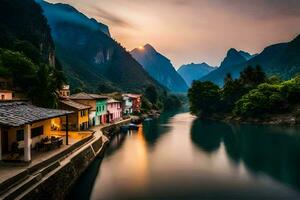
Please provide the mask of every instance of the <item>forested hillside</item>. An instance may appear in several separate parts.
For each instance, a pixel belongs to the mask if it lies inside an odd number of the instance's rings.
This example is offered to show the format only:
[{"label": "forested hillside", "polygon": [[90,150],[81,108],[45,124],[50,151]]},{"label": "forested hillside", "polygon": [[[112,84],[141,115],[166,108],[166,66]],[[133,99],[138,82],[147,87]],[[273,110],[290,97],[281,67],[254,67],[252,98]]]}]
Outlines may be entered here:
[{"label": "forested hillside", "polygon": [[64,81],[64,76],[62,72],[61,66],[55,57],[54,44],[51,36],[50,29],[39,5],[32,0],[2,0],[0,8],[0,77],[12,80],[12,88],[20,90],[32,100],[36,104],[49,107],[55,107],[57,98],[56,90],[59,88]]}]

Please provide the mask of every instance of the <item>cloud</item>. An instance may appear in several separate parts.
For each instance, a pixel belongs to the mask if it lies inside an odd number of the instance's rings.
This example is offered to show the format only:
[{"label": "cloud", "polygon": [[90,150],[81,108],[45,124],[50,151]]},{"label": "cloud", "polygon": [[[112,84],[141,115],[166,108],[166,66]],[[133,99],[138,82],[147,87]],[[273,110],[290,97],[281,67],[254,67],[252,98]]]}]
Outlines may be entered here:
[{"label": "cloud", "polygon": [[113,25],[124,27],[131,28],[133,27],[133,25],[127,21],[120,17],[116,15],[101,8],[97,7],[93,7],[94,13],[95,13],[94,16],[99,18],[100,20],[103,19],[110,24]]}]

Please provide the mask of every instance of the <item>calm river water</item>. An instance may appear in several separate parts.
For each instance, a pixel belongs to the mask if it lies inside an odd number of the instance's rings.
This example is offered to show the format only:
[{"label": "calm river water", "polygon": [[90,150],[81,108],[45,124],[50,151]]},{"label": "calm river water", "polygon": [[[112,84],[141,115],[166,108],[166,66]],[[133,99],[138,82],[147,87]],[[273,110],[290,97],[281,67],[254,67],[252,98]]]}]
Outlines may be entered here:
[{"label": "calm river water", "polygon": [[102,163],[100,158],[93,163],[78,181],[71,193],[73,199],[100,199],[107,200],[114,199],[118,200],[129,199],[215,199],[300,199],[300,129],[272,126],[234,125],[219,122],[203,121],[199,120],[187,113],[166,113],[156,120],[144,122],[143,128],[136,132],[117,135],[113,140]]}]

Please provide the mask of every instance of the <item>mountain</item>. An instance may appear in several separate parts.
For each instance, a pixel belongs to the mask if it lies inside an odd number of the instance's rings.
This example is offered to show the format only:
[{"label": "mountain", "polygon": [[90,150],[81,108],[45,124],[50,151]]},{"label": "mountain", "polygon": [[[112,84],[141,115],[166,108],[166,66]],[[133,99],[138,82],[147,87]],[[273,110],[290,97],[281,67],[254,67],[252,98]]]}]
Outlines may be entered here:
[{"label": "mountain", "polygon": [[56,48],[56,54],[61,61],[68,80],[72,88],[76,88],[91,92],[113,91],[117,90],[137,92],[143,91],[146,85],[153,85],[158,88],[162,88],[160,84],[149,76],[140,64],[117,42],[110,37],[108,27],[96,21],[87,17],[74,8],[69,5],[63,4],[53,4],[38,0],[38,2],[44,10],[44,14],[48,20],[52,31],[51,32]]},{"label": "mountain", "polygon": [[260,65],[265,72],[269,75],[276,75],[284,79],[288,79],[300,72],[300,35],[296,37],[296,38],[289,42],[276,44],[266,47],[263,51],[252,58],[244,62],[237,64],[232,64],[225,67],[221,67],[200,79],[202,80],[208,80],[213,82],[219,85],[223,85],[223,80],[227,73],[231,73],[234,78],[239,77],[239,73],[246,67],[250,65],[255,66]]},{"label": "mountain", "polygon": [[251,55],[250,53],[240,50],[239,53],[241,55],[247,60],[249,60],[257,55],[258,54]]},{"label": "mountain", "polygon": [[177,73],[170,60],[155,50],[151,45],[148,44],[143,47],[138,48],[131,50],[131,54],[144,68],[153,78],[163,85],[169,89],[174,92],[186,92],[188,88],[188,87],[182,77]]},{"label": "mountain", "polygon": [[236,49],[232,48],[228,50],[226,56],[221,63],[220,67],[219,67],[215,70],[202,77],[201,80],[208,80],[213,82],[219,85],[223,85],[223,80],[227,73],[231,72],[231,70],[234,71],[234,69],[232,69],[232,67],[247,62],[247,58],[251,55],[250,54],[243,51],[237,51]]},{"label": "mountain", "polygon": [[210,66],[206,63],[197,64],[191,63],[192,64],[182,65],[177,71],[185,81],[189,87],[191,85],[194,80],[198,80],[217,68]]},{"label": "mountain", "polygon": [[58,97],[56,92],[65,81],[65,78],[60,63],[55,55],[55,47],[47,21],[40,6],[33,0],[1,0],[0,7],[0,77],[9,80],[9,84],[5,86],[1,85],[1,89],[6,89],[13,90],[16,95],[21,94],[22,98],[25,95],[33,104],[44,107],[55,107],[57,102]]},{"label": "mountain", "polygon": [[48,26],[47,21],[43,15],[40,6],[33,1],[35,0],[2,0],[0,8],[0,48],[8,49],[14,51],[18,51],[23,53],[30,57],[31,60],[36,63],[41,62],[54,64],[55,60],[54,55],[54,44],[51,35],[50,30]]},{"label": "mountain", "polygon": [[104,33],[109,36],[110,36],[110,34],[108,26],[99,22],[92,18],[88,19],[85,15],[79,12],[73,7],[67,4],[57,3],[56,6],[51,6],[51,4],[49,4],[42,0],[36,0],[36,2],[40,4],[44,8],[42,9],[47,8],[45,11],[46,13],[50,13],[47,18],[50,25],[51,24],[57,24],[62,22],[67,23],[73,23],[95,31],[100,31]]},{"label": "mountain", "polygon": [[243,55],[239,53],[236,49],[232,48],[230,49],[229,49],[226,56],[222,62],[220,66],[220,68],[224,68],[236,65],[242,63],[246,62],[247,60]]}]

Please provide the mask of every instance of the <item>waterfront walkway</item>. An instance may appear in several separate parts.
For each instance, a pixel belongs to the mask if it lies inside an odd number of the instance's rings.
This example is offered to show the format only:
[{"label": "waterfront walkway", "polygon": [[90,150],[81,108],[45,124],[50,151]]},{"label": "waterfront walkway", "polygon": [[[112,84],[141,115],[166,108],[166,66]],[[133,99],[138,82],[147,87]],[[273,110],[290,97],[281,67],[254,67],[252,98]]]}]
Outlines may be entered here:
[{"label": "waterfront walkway", "polygon": [[[108,143],[108,138],[102,133],[102,129],[109,126],[116,125],[124,123],[129,122],[130,119],[126,119],[112,124],[97,126],[90,129],[95,133],[92,136],[79,141],[72,144],[68,146],[64,145],[64,146],[58,149],[33,156],[32,162],[25,165],[0,163],[0,198],[7,193],[11,192],[14,189],[10,189],[6,187],[14,187],[15,183],[19,182],[26,179],[27,177],[31,177],[40,172],[45,171],[51,170],[54,171],[60,166],[52,167],[50,166],[59,163],[63,164],[68,162],[80,153],[89,146],[93,145],[97,141],[101,140],[102,142],[99,148],[98,152],[94,152],[95,154],[102,151],[103,144]],[[10,190],[6,192],[6,190]]]}]

